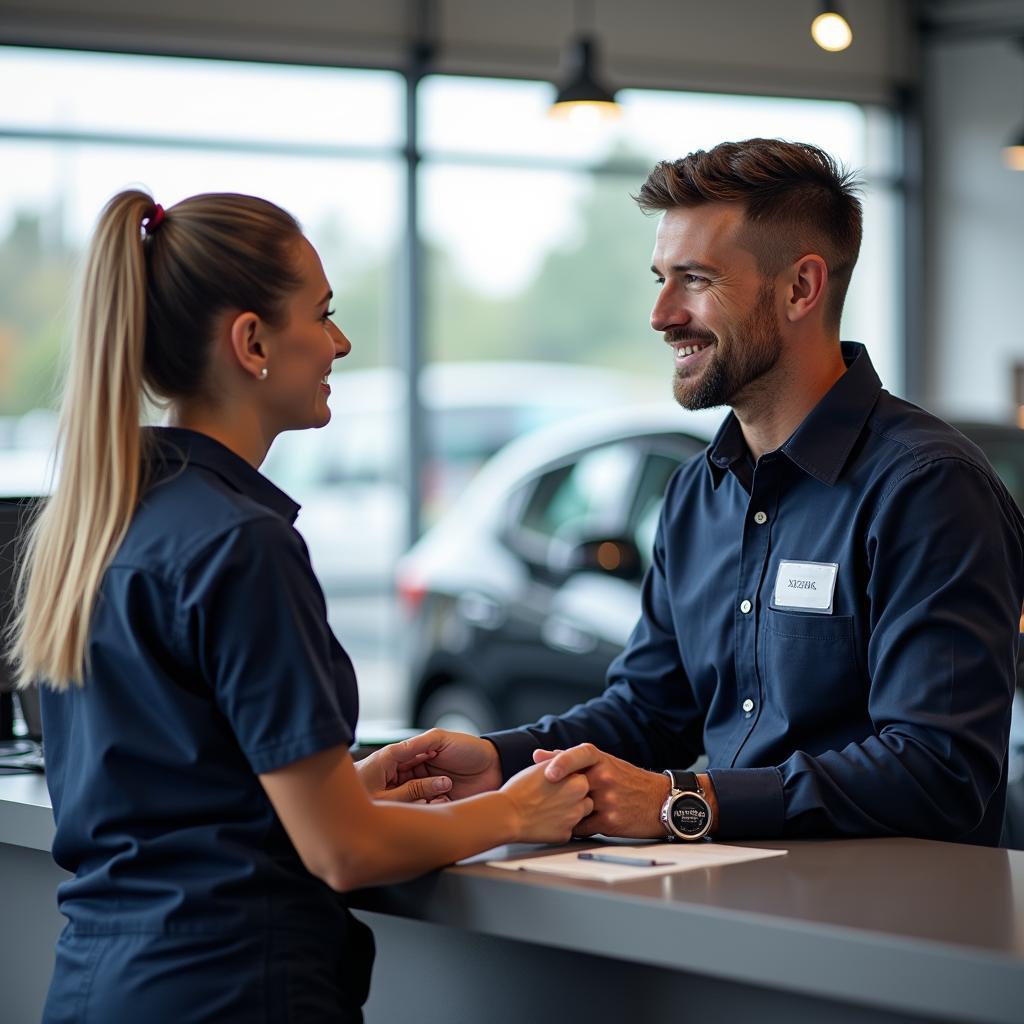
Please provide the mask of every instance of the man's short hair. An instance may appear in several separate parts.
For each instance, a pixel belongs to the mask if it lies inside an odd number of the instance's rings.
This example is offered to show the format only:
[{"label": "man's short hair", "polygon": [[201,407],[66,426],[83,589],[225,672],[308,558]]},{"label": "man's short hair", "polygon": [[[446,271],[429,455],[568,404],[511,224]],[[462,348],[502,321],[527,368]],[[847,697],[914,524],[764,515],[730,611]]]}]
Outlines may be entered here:
[{"label": "man's short hair", "polygon": [[822,256],[830,272],[825,311],[829,324],[838,327],[849,283],[859,252],[862,234],[862,206],[857,194],[862,186],[858,178],[817,146],[774,139],[754,138],[743,141],[722,143],[709,150],[697,150],[678,160],[658,162],[634,198],[642,210],[648,213],[715,202],[742,203],[750,233],[744,244],[755,254],[761,274],[771,278],[799,257],[812,253]]}]

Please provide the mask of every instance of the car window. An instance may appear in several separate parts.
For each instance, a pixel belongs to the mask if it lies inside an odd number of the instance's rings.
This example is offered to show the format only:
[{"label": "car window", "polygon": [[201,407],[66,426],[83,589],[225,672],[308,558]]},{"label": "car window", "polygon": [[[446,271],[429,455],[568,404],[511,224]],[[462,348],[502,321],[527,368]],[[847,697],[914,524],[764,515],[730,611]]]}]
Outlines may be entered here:
[{"label": "car window", "polygon": [[680,464],[680,457],[659,453],[650,453],[645,459],[640,476],[627,531],[639,548],[645,568],[649,565],[661,507],[666,486],[670,477]]},{"label": "car window", "polygon": [[577,461],[552,471],[540,479],[527,504],[521,522],[523,528],[544,536],[568,539],[620,531],[625,524],[628,502],[628,491],[633,481],[637,458],[636,448],[628,443],[615,443],[586,452]]}]

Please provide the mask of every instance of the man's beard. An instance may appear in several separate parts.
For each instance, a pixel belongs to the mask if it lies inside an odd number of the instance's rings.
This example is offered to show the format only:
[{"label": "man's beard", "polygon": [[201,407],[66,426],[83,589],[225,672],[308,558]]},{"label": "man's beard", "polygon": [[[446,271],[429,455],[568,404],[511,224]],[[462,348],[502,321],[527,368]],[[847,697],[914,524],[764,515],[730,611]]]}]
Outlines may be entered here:
[{"label": "man's beard", "polygon": [[729,405],[740,392],[775,366],[781,354],[782,341],[773,306],[773,287],[771,282],[764,282],[760,287],[753,310],[737,331],[727,331],[724,350],[719,337],[703,371],[695,378],[685,376],[677,369],[672,383],[675,400],[686,409],[695,410]]}]

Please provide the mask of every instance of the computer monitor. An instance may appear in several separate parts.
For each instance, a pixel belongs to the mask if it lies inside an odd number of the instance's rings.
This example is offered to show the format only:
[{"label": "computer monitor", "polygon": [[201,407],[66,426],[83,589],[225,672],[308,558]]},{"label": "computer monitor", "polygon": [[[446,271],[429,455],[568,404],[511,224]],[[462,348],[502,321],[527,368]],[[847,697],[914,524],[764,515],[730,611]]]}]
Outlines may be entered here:
[{"label": "computer monitor", "polygon": [[[0,497],[0,628],[5,636],[13,612],[17,574],[27,526],[40,499],[29,497]],[[30,739],[41,740],[42,729],[38,695],[34,687],[15,693],[13,667],[0,650],[0,741],[14,738],[15,704],[16,699]]]}]

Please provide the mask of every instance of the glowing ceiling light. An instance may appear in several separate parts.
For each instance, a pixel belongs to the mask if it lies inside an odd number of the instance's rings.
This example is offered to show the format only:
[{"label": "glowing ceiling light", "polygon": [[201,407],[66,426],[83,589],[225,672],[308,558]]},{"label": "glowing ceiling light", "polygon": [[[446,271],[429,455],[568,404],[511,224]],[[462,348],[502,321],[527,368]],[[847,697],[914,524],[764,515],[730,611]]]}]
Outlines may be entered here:
[{"label": "glowing ceiling light", "polygon": [[822,11],[814,19],[811,26],[811,36],[820,48],[830,52],[839,52],[850,46],[853,38],[852,30],[848,22],[839,10],[838,3],[822,3]]}]

